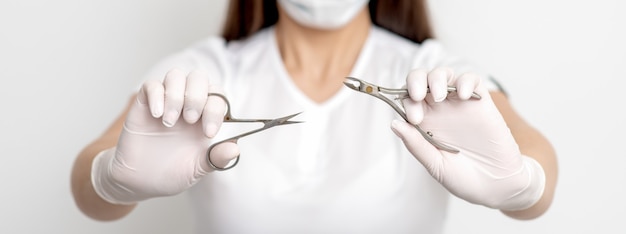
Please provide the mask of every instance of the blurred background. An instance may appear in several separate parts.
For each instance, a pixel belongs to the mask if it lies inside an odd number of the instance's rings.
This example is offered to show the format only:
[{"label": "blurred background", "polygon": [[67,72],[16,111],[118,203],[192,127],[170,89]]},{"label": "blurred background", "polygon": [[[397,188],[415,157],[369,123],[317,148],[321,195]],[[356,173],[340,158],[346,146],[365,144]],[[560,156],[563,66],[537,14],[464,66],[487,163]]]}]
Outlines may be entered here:
[{"label": "blurred background", "polygon": [[[145,71],[157,60],[207,36],[219,33],[228,0],[164,0],[158,1],[80,0],[2,0],[0,4],[0,162],[0,233],[192,233],[190,207],[185,194],[146,201],[125,219],[112,222],[98,222],[85,217],[75,206],[70,193],[69,179],[73,159],[83,147],[101,134],[121,111]],[[560,178],[553,206],[543,217],[530,221],[515,221],[493,210],[452,198],[446,233],[626,233],[626,154],[623,149],[626,129],[624,101],[626,70],[626,2],[617,0],[536,0],[514,1],[476,0],[429,0],[438,38],[446,44],[451,52],[469,58],[500,80],[520,113],[551,140],[559,156]]]}]

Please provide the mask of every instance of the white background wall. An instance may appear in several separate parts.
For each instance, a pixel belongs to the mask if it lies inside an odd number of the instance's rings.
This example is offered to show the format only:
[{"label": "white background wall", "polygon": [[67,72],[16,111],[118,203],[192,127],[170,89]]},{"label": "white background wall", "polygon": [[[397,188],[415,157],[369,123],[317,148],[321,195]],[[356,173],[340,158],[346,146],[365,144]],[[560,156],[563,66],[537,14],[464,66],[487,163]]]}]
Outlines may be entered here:
[{"label": "white background wall", "polygon": [[[192,231],[189,206],[184,195],[147,201],[126,218],[117,222],[101,223],[86,218],[74,206],[69,187],[69,174],[75,155],[88,143],[99,135],[119,113],[143,72],[158,59],[210,34],[218,33],[227,0],[171,0],[153,1],[3,0],[0,4],[0,221],[0,233],[188,233]],[[626,172],[624,95],[626,68],[626,2],[617,0],[576,1],[558,0],[497,1],[493,0],[431,0],[431,5],[438,35],[453,52],[470,58],[493,73],[508,89],[512,102],[527,120],[551,139],[559,155],[560,177],[554,205],[541,219],[521,222],[507,218],[498,212],[454,199],[450,208],[448,233],[626,233]]]}]

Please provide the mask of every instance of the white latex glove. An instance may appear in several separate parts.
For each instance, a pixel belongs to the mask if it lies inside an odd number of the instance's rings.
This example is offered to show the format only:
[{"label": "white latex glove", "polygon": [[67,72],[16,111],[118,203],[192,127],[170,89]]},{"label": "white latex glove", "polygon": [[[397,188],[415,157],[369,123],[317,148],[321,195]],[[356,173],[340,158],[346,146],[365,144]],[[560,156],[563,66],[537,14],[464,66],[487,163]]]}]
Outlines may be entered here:
[{"label": "white latex glove", "polygon": [[[411,98],[402,100],[410,122],[418,125],[425,131],[431,132],[436,140],[460,150],[458,154],[451,153],[437,149],[423,138],[413,126],[402,120],[392,121],[392,129],[403,141],[407,148],[437,181],[454,195],[469,202],[503,210],[519,210],[528,208],[537,202],[542,195],[545,183],[544,171],[537,161],[521,154],[518,146],[504,120],[492,100],[487,89],[480,84],[480,77],[469,73],[456,78],[451,69],[439,68],[428,72],[421,70],[413,70],[407,79],[407,87]],[[457,93],[448,93],[446,89],[448,85],[457,87]],[[481,100],[469,99],[473,91],[482,96]],[[429,94],[426,87],[430,88]]]},{"label": "white latex glove", "polygon": [[[210,84],[207,72],[195,71],[188,74],[178,70],[171,70],[162,82],[154,80],[145,82],[138,94],[136,102],[131,108],[116,147],[103,151],[94,159],[92,166],[92,183],[96,192],[105,200],[114,204],[130,204],[153,197],[174,195],[184,191],[192,186],[204,175],[212,170],[206,160],[206,151],[209,146],[211,137],[215,136],[221,125],[226,108],[225,102],[217,96],[208,96],[209,92],[221,92],[220,88]],[[225,143],[217,146],[212,153],[212,161],[220,166],[224,166],[239,154],[239,149],[235,143]],[[182,117],[183,121],[178,121]]]}]

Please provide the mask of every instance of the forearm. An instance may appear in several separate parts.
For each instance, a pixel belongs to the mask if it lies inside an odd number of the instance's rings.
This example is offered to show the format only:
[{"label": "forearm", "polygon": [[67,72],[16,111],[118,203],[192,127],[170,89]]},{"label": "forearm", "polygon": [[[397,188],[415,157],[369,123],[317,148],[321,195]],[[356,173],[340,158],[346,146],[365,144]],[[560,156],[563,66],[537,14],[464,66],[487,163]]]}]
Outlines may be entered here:
[{"label": "forearm", "polygon": [[74,164],[71,176],[71,186],[74,199],[77,206],[84,214],[94,219],[104,221],[116,220],[123,217],[132,211],[135,205],[117,205],[109,203],[101,198],[94,190],[91,180],[91,172],[92,162],[96,155],[103,150],[115,146],[115,140],[113,139],[102,138],[87,146],[78,156]]}]

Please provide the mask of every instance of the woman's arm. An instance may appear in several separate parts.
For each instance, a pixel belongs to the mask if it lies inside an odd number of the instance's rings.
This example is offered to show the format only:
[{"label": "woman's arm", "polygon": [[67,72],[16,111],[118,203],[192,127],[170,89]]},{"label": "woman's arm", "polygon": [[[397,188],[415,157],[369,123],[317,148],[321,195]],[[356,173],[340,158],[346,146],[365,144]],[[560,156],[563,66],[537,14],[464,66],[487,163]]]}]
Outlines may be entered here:
[{"label": "woman's arm", "polygon": [[501,92],[491,92],[490,94],[496,106],[502,115],[513,136],[518,144],[522,154],[533,158],[541,164],[545,173],[546,182],[544,192],[540,200],[534,205],[527,209],[516,211],[501,211],[505,214],[516,219],[526,220],[535,218],[540,216],[547,211],[551,204],[554,196],[557,180],[558,168],[556,154],[553,148],[547,139],[542,134],[527,123],[523,119],[514,109],[505,94]]},{"label": "woman's arm", "polygon": [[92,185],[91,178],[91,172],[92,162],[95,156],[100,152],[106,149],[116,146],[121,132],[124,121],[131,105],[137,99],[134,95],[124,111],[104,133],[104,134],[84,148],[77,157],[74,163],[71,175],[71,186],[72,192],[75,202],[80,210],[86,215],[94,219],[105,221],[115,220],[123,217],[132,211],[136,205],[115,205],[107,202],[101,198],[95,191]]}]

